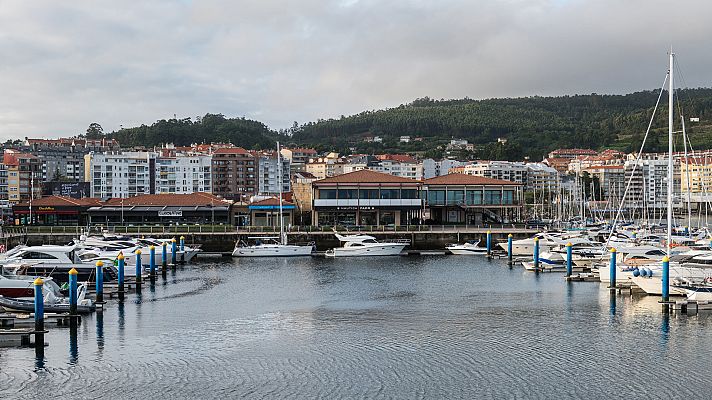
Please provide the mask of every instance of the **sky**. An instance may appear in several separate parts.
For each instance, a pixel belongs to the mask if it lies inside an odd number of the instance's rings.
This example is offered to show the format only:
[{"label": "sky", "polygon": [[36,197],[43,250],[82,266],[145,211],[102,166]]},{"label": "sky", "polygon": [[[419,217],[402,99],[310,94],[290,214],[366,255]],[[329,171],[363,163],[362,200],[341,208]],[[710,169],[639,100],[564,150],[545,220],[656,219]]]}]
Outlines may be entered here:
[{"label": "sky", "polygon": [[160,119],[193,117],[210,113],[260,120],[275,130],[310,121],[395,106],[423,97],[440,98],[480,98],[601,93],[622,93],[659,88],[665,78],[668,51],[672,45],[681,69],[680,87],[712,87],[711,1],[603,0],[400,1],[394,0],[176,1],[86,1],[0,0],[0,139],[64,137],[83,133],[91,122],[99,122],[106,131],[152,123]]}]

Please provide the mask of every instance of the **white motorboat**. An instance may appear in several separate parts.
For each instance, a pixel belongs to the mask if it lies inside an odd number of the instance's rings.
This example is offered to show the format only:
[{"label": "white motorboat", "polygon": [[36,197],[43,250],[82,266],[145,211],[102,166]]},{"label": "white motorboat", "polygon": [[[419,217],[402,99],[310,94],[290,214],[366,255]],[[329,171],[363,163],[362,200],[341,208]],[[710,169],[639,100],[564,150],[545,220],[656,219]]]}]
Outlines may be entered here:
[{"label": "white motorboat", "polygon": [[[539,260],[539,264],[538,269],[541,271],[565,271],[566,265],[565,252],[562,256],[561,252],[548,251],[540,253]],[[536,271],[537,269],[533,260],[529,261],[522,262],[522,264],[526,270],[532,271]]]},{"label": "white motorboat", "polygon": [[[34,295],[35,291],[34,284],[35,277],[16,275],[0,275],[0,296],[24,299],[34,299]],[[55,283],[51,277],[43,278],[43,291],[46,296],[50,294],[58,297],[61,296],[60,287]]]},{"label": "white motorboat", "polygon": [[[533,255],[536,241],[537,238],[539,242],[539,249],[540,253],[547,251],[563,242],[559,239],[549,234],[540,233],[531,238],[516,240],[512,241],[512,256],[529,256]],[[503,242],[498,244],[503,250],[508,251],[508,242]]]},{"label": "white motorboat", "polygon": [[455,255],[487,255],[487,248],[483,247],[479,247],[480,241],[470,241],[463,244],[451,244],[446,246],[446,250]]},{"label": "white motorboat", "polygon": [[[709,271],[704,269],[670,265],[669,270],[669,294],[683,296],[689,295],[685,287],[688,287],[702,284],[708,280],[710,276]],[[633,272],[632,282],[649,295],[662,295],[662,266],[654,266],[641,267]]]},{"label": "white motorboat", "polygon": [[398,240],[378,242],[375,237],[361,234],[357,235],[350,235],[346,236],[335,233],[336,237],[343,243],[342,247],[335,248],[327,251],[324,256],[331,257],[373,256],[388,256],[399,255],[405,247],[409,244],[409,240]]},{"label": "white motorboat", "polygon": [[239,241],[234,249],[232,256],[239,257],[281,257],[304,256],[310,256],[314,249],[314,245],[295,245],[283,244],[279,241],[279,237],[251,237],[247,240],[255,240],[255,244],[249,245]]},{"label": "white motorboat", "polygon": [[[78,281],[91,281],[95,273],[95,264],[87,262],[79,257],[76,246],[60,246],[44,245],[42,246],[25,246],[16,251],[11,249],[0,262],[4,270],[16,275],[43,276],[52,276],[57,282],[66,282],[68,278],[68,272],[74,267],[78,272]],[[116,269],[111,265],[104,265],[104,278],[106,282],[116,279]]]}]

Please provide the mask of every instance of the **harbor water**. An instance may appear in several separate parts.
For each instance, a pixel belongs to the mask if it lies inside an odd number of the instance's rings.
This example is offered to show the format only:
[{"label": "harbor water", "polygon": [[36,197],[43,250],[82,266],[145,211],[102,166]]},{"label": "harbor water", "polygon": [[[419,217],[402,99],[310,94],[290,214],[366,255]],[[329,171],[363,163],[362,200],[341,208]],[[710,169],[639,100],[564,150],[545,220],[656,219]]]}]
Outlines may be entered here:
[{"label": "harbor water", "polygon": [[103,312],[84,317],[74,338],[68,328],[50,327],[44,357],[36,357],[33,348],[0,348],[0,399],[70,398],[139,398],[143,399],[222,398],[592,398],[614,397],[653,398],[701,398],[711,392],[712,312],[662,315],[659,298],[610,293],[602,284],[590,282],[565,282],[562,274],[525,272],[521,266],[508,267],[506,261],[464,256],[425,256],[348,259],[204,259],[157,278],[155,286],[145,283],[141,296],[131,293],[123,306],[110,299]]}]

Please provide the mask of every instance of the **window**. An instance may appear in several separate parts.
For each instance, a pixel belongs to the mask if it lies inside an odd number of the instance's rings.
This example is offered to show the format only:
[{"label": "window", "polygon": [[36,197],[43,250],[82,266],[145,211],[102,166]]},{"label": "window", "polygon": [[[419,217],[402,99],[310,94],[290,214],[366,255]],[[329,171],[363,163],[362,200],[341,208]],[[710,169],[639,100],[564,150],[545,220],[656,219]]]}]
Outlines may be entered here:
[{"label": "window", "polygon": [[445,191],[443,190],[430,190],[426,192],[428,193],[428,196],[427,200],[429,205],[444,205],[445,203]]},{"label": "window", "polygon": [[398,199],[399,197],[399,190],[397,189],[381,189],[380,194],[380,198],[383,199]]},{"label": "window", "polygon": [[339,189],[338,192],[338,198],[341,199],[356,199],[358,196],[358,190],[356,189]]},{"label": "window", "polygon": [[379,199],[379,190],[377,189],[360,189],[359,196],[360,199]]},{"label": "window", "polygon": [[401,198],[404,199],[415,199],[419,198],[418,195],[418,190],[416,189],[402,189],[401,192]]},{"label": "window", "polygon": [[336,189],[320,189],[319,192],[319,199],[336,199],[337,193]]},{"label": "window", "polygon": [[464,202],[464,190],[451,190],[447,192],[447,204],[450,205],[460,204]]},{"label": "window", "polygon": [[485,191],[485,204],[501,204],[501,191],[497,190],[489,190]]},{"label": "window", "polygon": [[45,253],[35,252],[27,252],[22,255],[22,259],[44,260],[45,260],[49,259],[54,260],[58,258]]},{"label": "window", "polygon": [[474,190],[467,190],[466,193],[466,204],[469,205],[481,205],[482,203],[482,191]]},{"label": "window", "polygon": [[508,190],[507,190],[503,192],[502,204],[514,204],[514,191]]}]

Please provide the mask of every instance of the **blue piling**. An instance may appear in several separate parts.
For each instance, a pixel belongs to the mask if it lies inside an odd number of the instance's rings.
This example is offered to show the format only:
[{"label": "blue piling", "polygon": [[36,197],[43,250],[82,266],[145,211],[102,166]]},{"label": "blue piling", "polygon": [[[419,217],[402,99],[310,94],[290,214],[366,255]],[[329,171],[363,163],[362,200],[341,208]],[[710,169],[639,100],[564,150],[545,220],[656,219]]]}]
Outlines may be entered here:
[{"label": "blue piling", "polygon": [[513,235],[511,234],[508,235],[507,244],[508,260],[508,264],[511,266],[513,263],[513,258],[512,249],[513,243],[512,245],[513,239]]},{"label": "blue piling", "polygon": [[487,256],[491,256],[492,235],[490,230],[488,230],[486,234],[486,246]]},{"label": "blue piling", "polygon": [[167,244],[164,240],[164,242],[162,242],[162,267],[163,271],[165,271],[167,267]]},{"label": "blue piling", "polygon": [[689,236],[689,228],[690,227],[686,226],[684,228],[684,234],[685,236]]},{"label": "blue piling", "polygon": [[666,255],[662,261],[662,301],[669,301],[669,259]]},{"label": "blue piling", "polygon": [[572,274],[572,245],[570,242],[566,244],[566,252],[567,256],[566,261],[566,277],[570,277]]},{"label": "blue piling", "polygon": [[185,238],[186,237],[182,236],[180,238],[180,249],[181,251],[185,251]]},{"label": "blue piling", "polygon": [[141,250],[139,249],[134,253],[136,254],[135,271],[135,281],[137,286],[137,290],[139,290],[139,288],[142,282],[142,269],[143,271],[141,256]]},{"label": "blue piling", "polygon": [[124,301],[124,296],[125,290],[124,286],[125,276],[125,256],[120,252],[117,258],[118,262],[118,296],[120,301]]},{"label": "blue piling", "polygon": [[172,268],[176,268],[177,260],[177,243],[175,238],[173,238],[171,242],[172,243],[171,250],[171,260]]},{"label": "blue piling", "polygon": [[535,270],[538,271],[540,263],[539,258],[540,245],[539,244],[539,238],[534,238],[534,251],[533,258]]},{"label": "blue piling", "polygon": [[44,333],[46,332],[44,328],[44,308],[43,287],[44,281],[39,277],[34,281],[35,297],[34,306],[35,334],[35,348],[37,360],[42,360],[44,356]]},{"label": "blue piling", "polygon": [[34,291],[35,295],[34,308],[35,332],[44,332],[44,308],[43,287],[44,281],[39,277],[34,280]]},{"label": "blue piling", "polygon": [[616,275],[617,271],[616,264],[616,249],[611,247],[610,252],[610,262],[609,267],[610,287],[611,291],[615,291],[617,285],[616,280]]},{"label": "blue piling", "polygon": [[103,303],[103,265],[104,265],[102,261],[96,261],[96,280],[95,284],[96,298],[96,303]]},{"label": "blue piling", "polygon": [[155,251],[155,247],[150,245],[149,250],[149,259],[150,273],[150,277],[153,278],[156,276],[156,270]]},{"label": "blue piling", "polygon": [[70,310],[69,312],[71,316],[77,315],[77,306],[78,300],[77,296],[78,286],[77,278],[78,272],[74,267],[69,272],[69,302]]}]

